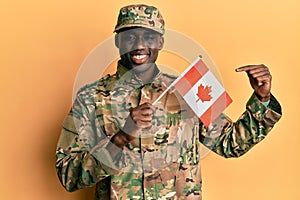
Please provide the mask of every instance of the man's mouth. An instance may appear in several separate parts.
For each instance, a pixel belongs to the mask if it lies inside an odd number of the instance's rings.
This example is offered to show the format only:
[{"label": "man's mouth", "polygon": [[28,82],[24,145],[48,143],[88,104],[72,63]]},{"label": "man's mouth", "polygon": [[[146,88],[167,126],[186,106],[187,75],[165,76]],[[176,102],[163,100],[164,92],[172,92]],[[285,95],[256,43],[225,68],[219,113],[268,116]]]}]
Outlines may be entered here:
[{"label": "man's mouth", "polygon": [[131,55],[131,59],[134,63],[138,64],[142,64],[146,63],[147,59],[148,59],[148,55],[146,54],[133,54],[135,55]]}]

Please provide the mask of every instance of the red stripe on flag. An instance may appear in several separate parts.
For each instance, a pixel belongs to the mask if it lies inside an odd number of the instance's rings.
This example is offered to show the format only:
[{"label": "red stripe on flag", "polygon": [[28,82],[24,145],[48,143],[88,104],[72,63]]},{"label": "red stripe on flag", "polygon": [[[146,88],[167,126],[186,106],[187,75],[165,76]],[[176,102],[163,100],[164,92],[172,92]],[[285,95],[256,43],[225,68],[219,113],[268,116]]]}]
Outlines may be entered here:
[{"label": "red stripe on flag", "polygon": [[205,126],[207,126],[219,116],[232,101],[232,100],[226,92],[224,92],[209,108],[205,111],[201,117],[200,115],[200,120],[202,121]]},{"label": "red stripe on flag", "polygon": [[204,64],[203,60],[199,60],[195,65],[195,67],[200,74],[202,74],[202,76],[209,70],[205,63]]},{"label": "red stripe on flag", "polygon": [[175,88],[179,93],[180,94],[183,96],[190,90],[192,86],[191,86],[189,81],[186,78],[182,77],[174,86]]},{"label": "red stripe on flag", "polygon": [[183,96],[196,84],[209,69],[208,68],[202,60],[200,60],[181,78],[174,86],[179,93]]}]

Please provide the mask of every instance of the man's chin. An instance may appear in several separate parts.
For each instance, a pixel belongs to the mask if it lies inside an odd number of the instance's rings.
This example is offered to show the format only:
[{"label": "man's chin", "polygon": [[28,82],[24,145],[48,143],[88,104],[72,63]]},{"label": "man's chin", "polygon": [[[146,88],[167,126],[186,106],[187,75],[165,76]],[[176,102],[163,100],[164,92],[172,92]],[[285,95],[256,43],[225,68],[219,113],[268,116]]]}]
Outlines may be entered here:
[{"label": "man's chin", "polygon": [[139,73],[147,71],[154,63],[145,63],[141,64],[133,64],[133,65],[132,69],[136,72]]}]

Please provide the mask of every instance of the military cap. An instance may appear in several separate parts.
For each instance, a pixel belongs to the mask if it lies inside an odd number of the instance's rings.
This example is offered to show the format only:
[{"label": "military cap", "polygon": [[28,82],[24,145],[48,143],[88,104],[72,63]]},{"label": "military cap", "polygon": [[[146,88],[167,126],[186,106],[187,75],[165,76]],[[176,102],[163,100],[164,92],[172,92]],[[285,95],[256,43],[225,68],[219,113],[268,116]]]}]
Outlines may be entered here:
[{"label": "military cap", "polygon": [[117,24],[115,28],[114,32],[119,32],[123,29],[125,28],[136,27],[142,27],[151,29],[162,34],[164,34],[165,30],[164,25],[164,21],[162,16],[160,12],[156,7],[143,4],[137,4],[133,5],[129,5],[121,8],[119,14]]}]

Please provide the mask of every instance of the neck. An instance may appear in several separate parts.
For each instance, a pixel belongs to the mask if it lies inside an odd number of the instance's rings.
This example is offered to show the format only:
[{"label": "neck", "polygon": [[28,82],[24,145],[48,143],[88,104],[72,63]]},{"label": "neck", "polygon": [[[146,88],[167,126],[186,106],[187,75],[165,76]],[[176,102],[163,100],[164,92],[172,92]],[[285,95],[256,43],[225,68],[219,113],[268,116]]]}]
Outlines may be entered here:
[{"label": "neck", "polygon": [[147,70],[143,72],[136,72],[136,76],[144,83],[142,84],[146,84],[148,83],[156,76],[158,72],[157,68],[155,64],[152,64],[154,65]]}]

